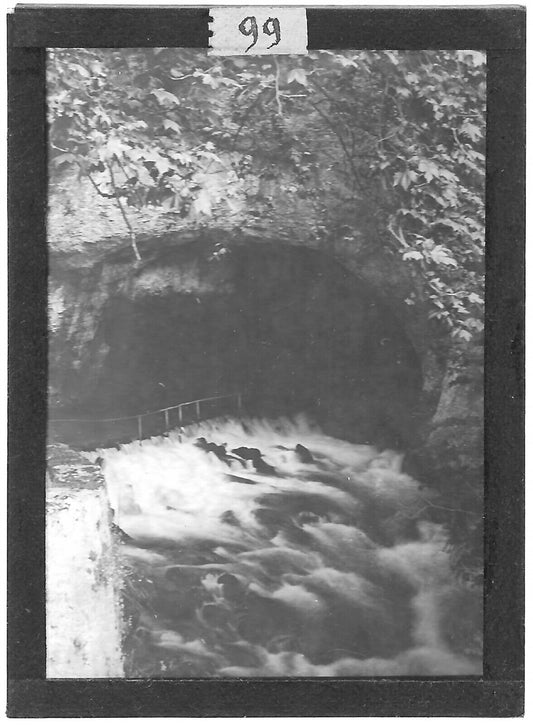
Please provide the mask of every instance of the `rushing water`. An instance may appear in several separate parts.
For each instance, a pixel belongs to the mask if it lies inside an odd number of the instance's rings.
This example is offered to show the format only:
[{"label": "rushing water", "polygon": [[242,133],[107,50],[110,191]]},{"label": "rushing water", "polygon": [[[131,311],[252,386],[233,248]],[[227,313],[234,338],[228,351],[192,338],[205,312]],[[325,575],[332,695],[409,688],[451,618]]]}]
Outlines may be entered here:
[{"label": "rushing water", "polygon": [[[126,564],[126,609],[131,623],[125,645],[129,676],[198,677],[470,675],[481,673],[481,659],[467,644],[479,623],[480,597],[459,585],[451,572],[445,530],[429,521],[432,493],[401,471],[402,455],[328,437],[302,419],[294,421],[212,420],[170,435],[93,453],[100,456],[117,525],[127,534],[122,548]],[[226,447],[227,452],[242,446],[261,450],[263,459],[241,461],[237,455],[223,460],[196,443],[199,437]]]}]

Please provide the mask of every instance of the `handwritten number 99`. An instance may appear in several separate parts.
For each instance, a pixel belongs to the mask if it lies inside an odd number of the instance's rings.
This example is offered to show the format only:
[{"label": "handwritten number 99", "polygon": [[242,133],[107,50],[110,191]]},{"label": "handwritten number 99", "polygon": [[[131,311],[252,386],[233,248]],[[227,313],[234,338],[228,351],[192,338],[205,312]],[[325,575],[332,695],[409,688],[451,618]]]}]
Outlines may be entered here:
[{"label": "handwritten number 99", "polygon": [[[240,32],[245,36],[252,36],[253,38],[251,45],[246,48],[246,52],[252,48],[257,42],[258,38],[258,28],[255,16],[248,16],[242,20],[238,27]],[[266,49],[269,49],[279,43],[281,38],[280,25],[278,18],[268,18],[263,25],[262,28],[263,33],[269,36],[275,36],[275,41]]]}]

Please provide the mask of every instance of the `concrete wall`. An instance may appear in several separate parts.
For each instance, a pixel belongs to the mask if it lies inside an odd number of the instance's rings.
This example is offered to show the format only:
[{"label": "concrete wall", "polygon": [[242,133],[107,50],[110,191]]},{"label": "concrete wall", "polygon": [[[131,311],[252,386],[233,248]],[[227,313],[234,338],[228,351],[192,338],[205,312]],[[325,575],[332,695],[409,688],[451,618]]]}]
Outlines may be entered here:
[{"label": "concrete wall", "polygon": [[111,529],[111,515],[104,481],[97,466],[89,464],[87,460],[64,445],[51,445],[48,449],[48,473],[46,490],[46,637],[48,678],[91,678],[124,676],[121,647],[122,621],[120,598],[120,563],[117,548]]}]

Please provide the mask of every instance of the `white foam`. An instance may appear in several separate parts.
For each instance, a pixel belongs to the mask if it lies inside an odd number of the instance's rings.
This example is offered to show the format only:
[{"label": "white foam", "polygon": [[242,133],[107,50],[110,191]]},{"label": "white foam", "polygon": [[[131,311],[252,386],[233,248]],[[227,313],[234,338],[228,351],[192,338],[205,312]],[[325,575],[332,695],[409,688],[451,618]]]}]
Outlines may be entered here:
[{"label": "white foam", "polygon": [[[343,656],[328,664],[316,664],[299,652],[291,652],[290,635],[282,631],[271,638],[279,649],[286,640],[285,651],[272,652],[258,644],[239,642],[257,664],[252,666],[233,665],[230,656],[213,650],[202,639],[150,624],[152,645],[160,649],[216,660],[220,676],[348,676],[478,674],[480,663],[451,652],[441,633],[442,614],[455,592],[444,528],[423,520],[431,501],[429,492],[401,471],[402,454],[330,438],[303,418],[294,421],[236,420],[229,419],[208,421],[162,437],[87,454],[92,461],[100,455],[116,523],[146,549],[130,544],[123,549],[132,566],[148,567],[154,580],[163,582],[169,568],[198,571],[198,588],[218,607],[232,616],[219,578],[222,571],[233,574],[235,586],[267,603],[286,606],[305,622],[318,626],[326,620],[332,601],[345,612],[347,626],[360,615],[391,626],[385,606],[383,586],[402,578],[406,581],[406,607],[412,613],[409,648],[392,658]],[[375,515],[397,516],[418,521],[418,538],[387,547],[378,545],[364,522],[365,511]],[[230,451],[241,446],[259,449],[278,476],[259,474],[250,463],[227,463],[193,445],[200,435]],[[212,551],[216,561],[191,565],[149,547],[155,542],[170,542],[193,557],[197,543]],[[311,452],[315,462],[302,463],[294,449],[300,443]],[[200,629],[207,624],[199,614],[189,627]],[[374,571],[381,576],[379,587],[368,579]],[[272,519],[258,517],[258,509],[263,509]],[[237,619],[228,631],[233,638]],[[232,475],[248,481],[230,480]]]}]

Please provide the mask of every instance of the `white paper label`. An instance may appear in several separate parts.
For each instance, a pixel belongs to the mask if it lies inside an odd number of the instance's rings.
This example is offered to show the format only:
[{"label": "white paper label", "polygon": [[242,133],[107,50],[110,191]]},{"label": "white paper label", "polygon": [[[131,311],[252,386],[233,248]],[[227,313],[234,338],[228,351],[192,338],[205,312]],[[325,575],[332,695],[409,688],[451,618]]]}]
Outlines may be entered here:
[{"label": "white paper label", "polygon": [[210,9],[212,35],[208,55],[258,55],[307,54],[307,24],[306,9],[302,7],[224,6]]}]

